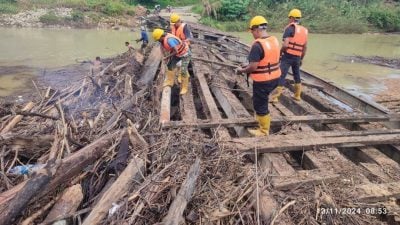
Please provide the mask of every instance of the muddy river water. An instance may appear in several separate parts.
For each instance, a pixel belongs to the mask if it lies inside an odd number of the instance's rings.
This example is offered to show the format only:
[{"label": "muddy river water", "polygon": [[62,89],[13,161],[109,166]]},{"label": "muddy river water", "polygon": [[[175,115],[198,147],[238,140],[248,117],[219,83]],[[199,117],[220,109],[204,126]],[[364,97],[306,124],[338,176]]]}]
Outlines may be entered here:
[{"label": "muddy river water", "polygon": [[[139,32],[103,30],[49,29],[28,29],[0,28],[0,96],[10,95],[14,92],[28,87],[33,78],[47,69],[69,65],[81,60],[87,60],[92,59],[96,56],[106,57],[115,55],[126,51],[124,41],[130,41],[137,46],[133,40],[139,38]],[[379,56],[391,58],[400,58],[400,35],[372,34],[310,34],[308,53],[303,63],[302,69],[329,80],[349,90],[367,94],[374,94],[385,88],[383,81],[388,78],[400,79],[400,70],[373,65],[364,64],[341,60],[341,56],[359,55],[364,56]],[[233,34],[241,37],[243,41],[249,43],[251,39],[251,33],[242,32]],[[273,34],[280,39],[282,34]]]}]

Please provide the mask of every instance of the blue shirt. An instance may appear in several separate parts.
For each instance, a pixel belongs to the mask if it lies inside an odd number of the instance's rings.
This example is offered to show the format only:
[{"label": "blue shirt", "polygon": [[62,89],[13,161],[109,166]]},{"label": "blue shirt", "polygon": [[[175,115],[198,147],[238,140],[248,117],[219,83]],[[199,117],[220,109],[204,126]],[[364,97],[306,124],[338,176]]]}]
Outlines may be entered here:
[{"label": "blue shirt", "polygon": [[141,31],[141,40],[147,42],[148,42],[148,36],[146,31]]},{"label": "blue shirt", "polygon": [[167,40],[168,44],[171,48],[175,48],[178,44],[179,46],[179,41],[177,39],[173,38],[169,38]]}]

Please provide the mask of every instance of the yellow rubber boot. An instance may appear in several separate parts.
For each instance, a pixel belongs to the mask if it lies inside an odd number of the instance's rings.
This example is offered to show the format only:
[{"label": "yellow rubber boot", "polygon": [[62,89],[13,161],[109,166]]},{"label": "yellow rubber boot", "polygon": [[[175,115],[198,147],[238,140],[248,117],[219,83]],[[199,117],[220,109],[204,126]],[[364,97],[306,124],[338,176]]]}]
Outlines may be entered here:
[{"label": "yellow rubber boot", "polygon": [[248,132],[252,135],[257,137],[260,136],[265,136],[269,135],[269,132],[271,120],[270,114],[266,114],[268,115],[262,116],[256,115],[256,120],[257,120],[259,124],[259,128],[257,129],[248,129]]},{"label": "yellow rubber boot", "polygon": [[301,101],[301,93],[302,87],[301,83],[296,83],[294,84],[295,90],[294,99],[298,101]]},{"label": "yellow rubber boot", "polygon": [[271,102],[276,103],[279,101],[279,97],[281,96],[283,90],[283,86],[279,86],[276,88],[276,92],[272,97],[272,98]]},{"label": "yellow rubber boot", "polygon": [[174,84],[175,72],[174,70],[167,70],[166,74],[166,78],[163,84],[163,87],[170,86],[171,88]]},{"label": "yellow rubber boot", "polygon": [[178,68],[177,69],[178,76],[177,80],[179,84],[182,82],[182,76],[181,71],[181,67],[180,67]]},{"label": "yellow rubber boot", "polygon": [[188,92],[189,80],[189,74],[186,74],[186,76],[182,76],[182,80],[181,87],[180,95],[183,95],[187,93]]}]

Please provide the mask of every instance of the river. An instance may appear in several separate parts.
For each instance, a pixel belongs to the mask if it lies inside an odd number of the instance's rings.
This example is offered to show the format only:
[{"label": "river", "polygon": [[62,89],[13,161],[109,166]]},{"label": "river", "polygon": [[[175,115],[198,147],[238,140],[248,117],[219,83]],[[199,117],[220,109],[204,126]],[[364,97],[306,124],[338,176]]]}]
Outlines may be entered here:
[{"label": "river", "polygon": [[[45,69],[59,67],[72,64],[79,60],[85,60],[92,59],[96,56],[106,57],[115,55],[126,51],[125,41],[133,42],[134,46],[139,47],[133,40],[139,38],[139,32],[104,30],[53,29],[28,29],[0,28],[0,96],[10,95],[14,92],[28,87],[32,78]],[[400,58],[400,35],[372,34],[310,34],[308,53],[303,63],[302,69],[329,80],[349,90],[369,95],[376,93],[385,88],[383,81],[388,78],[400,78],[400,70],[383,67],[340,60],[340,56],[358,55],[365,56],[379,56],[391,58]],[[252,39],[251,34],[246,32],[232,33],[242,38],[244,42],[250,43]],[[280,39],[281,34],[273,34]]]}]

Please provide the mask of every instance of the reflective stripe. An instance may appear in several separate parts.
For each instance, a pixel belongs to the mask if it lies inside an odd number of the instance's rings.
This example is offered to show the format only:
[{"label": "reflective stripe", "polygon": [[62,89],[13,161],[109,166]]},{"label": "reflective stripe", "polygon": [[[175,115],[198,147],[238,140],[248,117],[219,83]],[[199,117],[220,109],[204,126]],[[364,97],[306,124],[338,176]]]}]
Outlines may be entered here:
[{"label": "reflective stripe", "polygon": [[172,34],[176,36],[189,45],[190,45],[190,42],[188,41],[186,36],[184,32],[184,28],[186,24],[185,23],[181,23],[181,25],[177,28],[176,29],[174,25],[172,25],[171,30]]},{"label": "reflective stripe", "polygon": [[301,56],[303,54],[304,48],[307,42],[308,36],[308,30],[304,27],[296,23],[292,23],[285,27],[285,31],[289,26],[294,26],[295,30],[294,35],[294,37],[289,37],[289,46],[287,47],[286,52],[292,55],[299,56]]},{"label": "reflective stripe", "polygon": [[264,53],[264,57],[259,63],[256,70],[251,73],[251,77],[253,81],[260,82],[274,80],[280,77],[281,73],[279,60],[280,56],[280,52],[279,43],[275,36],[271,36],[267,38],[256,39],[253,43],[253,45],[258,42],[262,46]]}]

